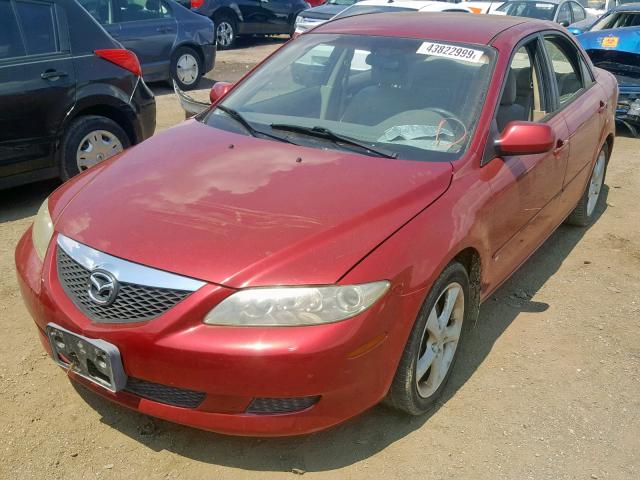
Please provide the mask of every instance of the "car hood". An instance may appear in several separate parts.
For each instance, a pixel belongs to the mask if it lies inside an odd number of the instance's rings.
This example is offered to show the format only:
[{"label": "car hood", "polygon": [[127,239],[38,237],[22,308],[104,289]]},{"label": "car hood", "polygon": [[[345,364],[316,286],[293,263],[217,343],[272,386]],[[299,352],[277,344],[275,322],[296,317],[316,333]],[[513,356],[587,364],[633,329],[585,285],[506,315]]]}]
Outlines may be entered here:
[{"label": "car hood", "polygon": [[587,52],[592,50],[615,51],[632,53],[640,55],[640,27],[628,27],[624,28],[608,29],[603,30],[586,32],[576,37],[579,42]]},{"label": "car hood", "polygon": [[300,13],[300,16],[304,18],[325,19],[329,19],[346,9],[349,5],[323,4],[323,5],[306,10]]},{"label": "car hood", "polygon": [[[448,162],[437,163],[397,160],[365,156],[343,151],[309,148],[227,132],[191,120],[155,136],[121,155],[90,170],[91,180],[79,178],[84,187],[68,186],[75,196],[64,206],[52,205],[55,230],[77,241],[112,255],[152,267],[231,287],[283,284],[333,284],[362,258],[446,191],[451,181],[452,167]],[[72,196],[63,192],[54,198]]]}]

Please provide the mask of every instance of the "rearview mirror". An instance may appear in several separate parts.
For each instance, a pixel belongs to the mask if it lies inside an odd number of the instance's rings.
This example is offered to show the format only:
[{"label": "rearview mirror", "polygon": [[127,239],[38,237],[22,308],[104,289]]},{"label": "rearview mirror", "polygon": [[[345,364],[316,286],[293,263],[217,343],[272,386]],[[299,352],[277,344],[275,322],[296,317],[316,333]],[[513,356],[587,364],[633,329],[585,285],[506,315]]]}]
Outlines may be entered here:
[{"label": "rearview mirror", "polygon": [[233,87],[233,83],[227,82],[216,82],[211,89],[209,97],[212,104],[215,104],[223,98],[229,91]]},{"label": "rearview mirror", "polygon": [[522,121],[512,121],[506,125],[495,144],[496,149],[499,154],[504,156],[541,154],[549,151],[554,147],[556,140],[555,134],[549,125],[543,123],[539,123]]}]

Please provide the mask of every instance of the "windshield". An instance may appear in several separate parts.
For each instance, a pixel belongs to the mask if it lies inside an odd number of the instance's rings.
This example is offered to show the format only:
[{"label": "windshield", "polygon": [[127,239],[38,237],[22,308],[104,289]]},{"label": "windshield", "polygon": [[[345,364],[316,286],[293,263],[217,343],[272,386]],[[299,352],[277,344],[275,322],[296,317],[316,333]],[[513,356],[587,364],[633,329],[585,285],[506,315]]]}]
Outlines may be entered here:
[{"label": "windshield", "polygon": [[509,1],[501,6],[497,11],[504,12],[508,15],[513,16],[526,17],[553,21],[556,9],[558,5],[553,3],[546,2],[520,1]]},{"label": "windshield", "polygon": [[[311,34],[304,35],[287,45],[230,93],[221,104],[228,110],[233,108],[256,131],[277,135],[290,142],[320,148],[355,149],[354,145],[338,143],[328,137],[326,130],[401,158],[419,160],[446,161],[458,158],[466,148],[482,109],[495,55],[492,49],[473,45],[431,42],[415,39],[358,35]],[[202,120],[209,125],[238,132],[244,130],[221,109],[212,109]],[[323,138],[317,133],[324,129]],[[300,132],[301,128],[314,131]]]},{"label": "windshield", "polygon": [[592,26],[591,31],[597,31],[607,29],[629,27],[640,26],[640,9],[636,12],[627,11],[623,12],[614,12],[607,15],[606,14],[602,17]]},{"label": "windshield", "polygon": [[333,17],[334,20],[340,18],[358,15],[389,12],[415,11],[415,9],[403,7],[395,7],[391,5],[358,5],[356,4]]}]

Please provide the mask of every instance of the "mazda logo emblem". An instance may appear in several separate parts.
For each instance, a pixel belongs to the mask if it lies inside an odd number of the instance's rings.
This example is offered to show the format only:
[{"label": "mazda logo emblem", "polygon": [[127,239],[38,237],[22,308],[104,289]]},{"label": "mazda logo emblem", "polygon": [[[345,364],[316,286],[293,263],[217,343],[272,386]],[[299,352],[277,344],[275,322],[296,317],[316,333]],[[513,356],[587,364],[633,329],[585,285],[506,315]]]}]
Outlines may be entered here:
[{"label": "mazda logo emblem", "polygon": [[117,279],[109,272],[102,270],[95,270],[90,274],[88,285],[88,294],[92,301],[99,305],[106,306],[112,304],[117,297],[119,286]]}]

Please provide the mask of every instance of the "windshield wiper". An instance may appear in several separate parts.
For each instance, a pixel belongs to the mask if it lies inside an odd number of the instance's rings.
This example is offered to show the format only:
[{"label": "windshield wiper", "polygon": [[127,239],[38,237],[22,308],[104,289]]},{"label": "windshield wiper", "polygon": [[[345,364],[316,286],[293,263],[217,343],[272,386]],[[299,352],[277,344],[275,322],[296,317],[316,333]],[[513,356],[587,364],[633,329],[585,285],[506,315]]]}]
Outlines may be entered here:
[{"label": "windshield wiper", "polygon": [[216,108],[220,110],[226,114],[244,127],[252,136],[257,137],[258,135],[262,135],[273,139],[287,143],[296,144],[288,139],[279,136],[264,132],[254,127],[237,111],[231,108],[227,107],[223,105],[217,105]]},{"label": "windshield wiper", "polygon": [[283,124],[271,124],[271,128],[275,130],[280,130],[293,132],[316,137],[319,138],[329,140],[335,143],[342,143],[365,150],[370,154],[381,157],[394,159],[397,158],[397,153],[378,148],[374,148],[364,143],[352,138],[338,134],[324,127],[307,127],[295,125]]}]

